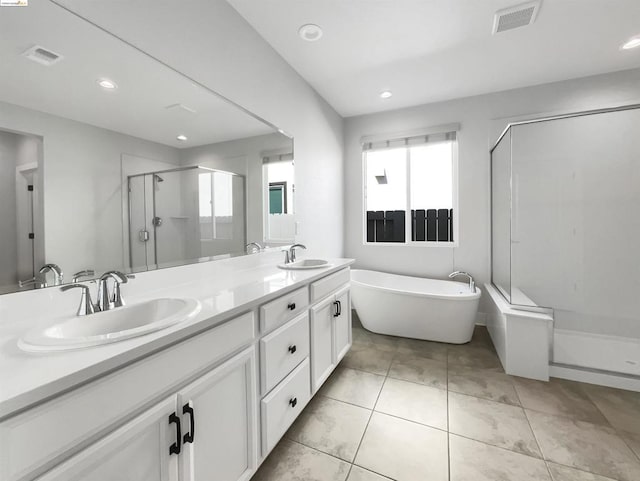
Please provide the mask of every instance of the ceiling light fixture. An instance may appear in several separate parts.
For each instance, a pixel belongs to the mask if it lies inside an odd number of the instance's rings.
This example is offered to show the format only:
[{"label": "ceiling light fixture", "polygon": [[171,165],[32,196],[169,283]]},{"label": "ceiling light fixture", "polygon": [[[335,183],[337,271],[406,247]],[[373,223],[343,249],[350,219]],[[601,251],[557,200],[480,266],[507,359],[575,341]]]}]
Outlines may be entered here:
[{"label": "ceiling light fixture", "polygon": [[99,86],[106,90],[114,90],[117,88],[117,84],[111,80],[102,78],[104,79],[99,79],[97,82]]},{"label": "ceiling light fixture", "polygon": [[185,136],[186,135],[181,134],[176,137],[178,141],[185,141],[189,139]]},{"label": "ceiling light fixture", "polygon": [[301,38],[306,41],[313,42],[319,40],[323,36],[323,32],[321,28],[317,25],[313,24],[305,24],[299,28],[298,33]]},{"label": "ceiling light fixture", "polygon": [[387,90],[384,91],[380,93],[380,98],[384,99],[388,99],[389,98],[393,95],[391,91]]},{"label": "ceiling light fixture", "polygon": [[640,35],[631,38],[621,46],[622,51],[623,50],[627,50],[635,48],[640,47]]}]

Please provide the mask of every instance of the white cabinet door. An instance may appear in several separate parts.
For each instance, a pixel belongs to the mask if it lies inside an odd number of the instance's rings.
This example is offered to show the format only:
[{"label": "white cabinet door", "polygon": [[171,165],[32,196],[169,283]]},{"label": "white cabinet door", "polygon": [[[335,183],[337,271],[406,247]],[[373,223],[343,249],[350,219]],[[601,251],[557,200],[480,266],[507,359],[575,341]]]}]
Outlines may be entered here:
[{"label": "white cabinet door", "polygon": [[[170,445],[176,441],[177,432],[175,423],[169,423],[169,418],[176,411],[176,396],[174,395],[150,409],[110,434],[85,449],[40,477],[39,481],[178,481],[178,456],[170,453]],[[96,411],[96,417],[101,414]]]},{"label": "white cabinet door", "polygon": [[182,416],[183,443],[180,464],[181,481],[235,481],[248,479],[254,472],[257,461],[257,410],[255,348],[251,347],[198,379],[178,392],[178,408]]},{"label": "white cabinet door", "polygon": [[350,298],[350,291],[349,287],[345,287],[336,293],[335,299],[338,303],[338,309],[339,315],[333,318],[334,324],[334,363],[337,365],[346,354],[351,347],[352,339],[351,307]]},{"label": "white cabinet door", "polygon": [[311,308],[310,323],[311,321],[311,360],[312,382],[312,393],[315,393],[327,378],[335,367],[333,351],[333,339],[334,335],[333,322],[336,307],[334,298],[333,296]]}]

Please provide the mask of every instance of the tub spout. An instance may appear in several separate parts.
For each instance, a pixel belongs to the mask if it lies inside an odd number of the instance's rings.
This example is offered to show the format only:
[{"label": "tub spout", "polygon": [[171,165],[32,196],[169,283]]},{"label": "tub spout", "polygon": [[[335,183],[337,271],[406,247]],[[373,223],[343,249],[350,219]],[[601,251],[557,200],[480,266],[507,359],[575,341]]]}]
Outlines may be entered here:
[{"label": "tub spout", "polygon": [[473,278],[469,273],[462,271],[456,271],[447,276],[451,279],[452,279],[458,276],[465,276],[468,278],[469,282],[469,288],[472,293],[475,293],[476,291],[475,283]]}]

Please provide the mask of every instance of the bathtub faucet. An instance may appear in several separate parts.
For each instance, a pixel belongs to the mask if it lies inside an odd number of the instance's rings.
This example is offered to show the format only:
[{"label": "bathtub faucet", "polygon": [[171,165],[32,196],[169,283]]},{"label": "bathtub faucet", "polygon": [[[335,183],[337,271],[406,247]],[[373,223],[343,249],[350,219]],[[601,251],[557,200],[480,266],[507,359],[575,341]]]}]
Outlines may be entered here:
[{"label": "bathtub faucet", "polygon": [[452,279],[458,276],[465,276],[468,278],[469,282],[469,288],[472,293],[476,293],[475,283],[473,278],[469,273],[462,271],[456,271],[447,276],[451,279]]}]

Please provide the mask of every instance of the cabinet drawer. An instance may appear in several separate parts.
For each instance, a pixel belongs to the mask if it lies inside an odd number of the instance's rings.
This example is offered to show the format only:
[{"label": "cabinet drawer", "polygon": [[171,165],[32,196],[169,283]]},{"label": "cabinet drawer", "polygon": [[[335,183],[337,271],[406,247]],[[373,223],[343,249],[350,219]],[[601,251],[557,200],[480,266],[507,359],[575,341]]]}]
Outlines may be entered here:
[{"label": "cabinet drawer", "polygon": [[307,311],[301,315],[263,338],[260,342],[261,389],[263,394],[268,392],[286,376],[304,359],[309,356],[309,317]]},{"label": "cabinet drawer", "polygon": [[305,286],[270,302],[260,307],[260,313],[261,329],[262,333],[266,333],[283,324],[305,310],[309,303],[308,288]]},{"label": "cabinet drawer", "polygon": [[310,399],[310,379],[309,362],[308,357],[281,383],[267,396],[261,402],[262,444],[262,452],[264,456],[273,449],[282,436],[301,412]]},{"label": "cabinet drawer", "polygon": [[346,268],[319,280],[311,284],[311,302],[315,302],[330,294],[345,284],[350,282],[350,269]]},{"label": "cabinet drawer", "polygon": [[51,467],[67,455],[77,451],[104,434],[110,428],[120,425],[130,417],[196,374],[250,343],[255,336],[253,313],[248,313],[150,356],[65,394],[10,418],[0,423],[0,480],[7,481],[29,479]]}]

